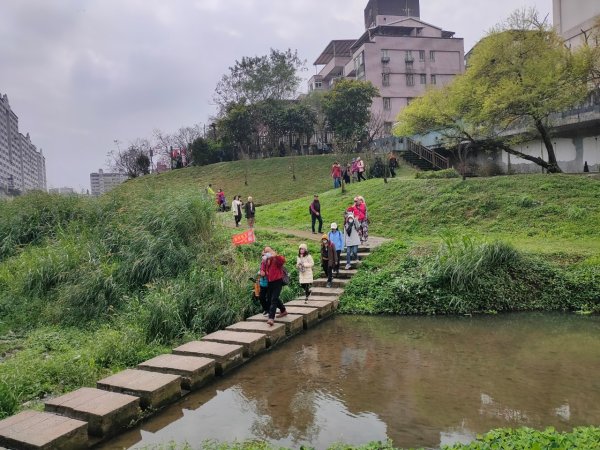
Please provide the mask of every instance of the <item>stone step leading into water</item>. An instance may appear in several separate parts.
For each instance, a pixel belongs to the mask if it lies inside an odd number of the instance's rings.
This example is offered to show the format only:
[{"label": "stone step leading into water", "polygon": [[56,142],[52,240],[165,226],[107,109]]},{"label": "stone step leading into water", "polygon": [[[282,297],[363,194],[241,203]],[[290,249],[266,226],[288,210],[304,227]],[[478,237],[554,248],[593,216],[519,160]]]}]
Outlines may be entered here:
[{"label": "stone step leading into water", "polygon": [[319,310],[317,307],[309,308],[298,308],[289,304],[285,304],[286,310],[289,314],[298,315],[302,316],[303,320],[303,328],[307,329],[311,327],[317,323],[319,319]]},{"label": "stone step leading into water", "polygon": [[[275,323],[284,324],[286,328],[286,335],[290,337],[301,332],[304,328],[304,323],[303,316],[299,315],[289,314],[287,316],[279,318],[276,317],[274,320]],[[248,321],[264,322],[266,323],[269,318],[261,314],[257,314],[246,319]]]},{"label": "stone step leading into water", "polygon": [[221,375],[237,367],[245,362],[243,355],[244,351],[244,346],[237,344],[229,344],[205,341],[192,341],[175,348],[172,352],[176,355],[203,357],[209,358],[215,360],[216,374]]},{"label": "stone step leading into water", "polygon": [[240,332],[224,330],[220,330],[207,335],[201,338],[202,341],[216,342],[220,343],[242,345],[244,349],[244,357],[250,358],[266,350],[266,337],[263,333]]},{"label": "stone step leading into water", "polygon": [[0,445],[10,449],[27,450],[35,449],[46,450],[62,449],[67,450],[83,449],[89,447],[88,426],[86,422],[46,412],[30,411],[25,411],[0,421]]},{"label": "stone step leading into water", "polygon": [[97,388],[109,391],[140,397],[140,405],[142,409],[151,408],[157,409],[176,400],[181,397],[181,377],[177,375],[159,373],[142,370],[128,369],[97,382]]},{"label": "stone step leading into water", "polygon": [[45,402],[45,411],[74,419],[88,422],[88,433],[93,436],[104,438],[112,436],[124,429],[141,414],[139,397],[92,388],[85,387]]},{"label": "stone step leading into water", "polygon": [[335,309],[336,300],[325,300],[321,301],[317,300],[309,300],[310,301],[305,302],[305,300],[297,300],[291,301],[285,304],[286,308],[290,307],[294,308],[317,309],[318,315],[318,319],[323,319],[332,315]]},{"label": "stone step leading into water", "polygon": [[183,389],[190,390],[196,390],[205,384],[213,380],[216,372],[216,363],[214,359],[203,357],[178,355],[176,354],[163,354],[142,363],[137,366],[138,369],[161,373],[177,375],[181,376],[181,385]]},{"label": "stone step leading into water", "polygon": [[324,297],[322,296],[331,297],[338,297],[342,295],[345,290],[341,288],[337,288],[317,287],[313,286],[311,289],[311,296],[310,294],[309,299],[312,297]]},{"label": "stone step leading into water", "polygon": [[267,347],[271,347],[286,338],[286,329],[285,324],[277,323],[271,326],[269,326],[266,322],[248,321],[242,321],[227,327],[226,330],[233,331],[264,333],[266,337]]}]

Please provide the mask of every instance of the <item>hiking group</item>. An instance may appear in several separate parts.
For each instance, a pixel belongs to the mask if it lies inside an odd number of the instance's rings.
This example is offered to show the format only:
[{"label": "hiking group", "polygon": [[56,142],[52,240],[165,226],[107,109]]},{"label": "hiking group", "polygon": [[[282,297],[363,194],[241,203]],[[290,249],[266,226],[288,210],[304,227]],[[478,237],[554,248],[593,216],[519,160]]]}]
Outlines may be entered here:
[{"label": "hiking group", "polygon": [[[333,187],[336,189],[342,186],[342,181],[347,184],[354,182],[366,181],[365,175],[366,169],[364,161],[360,157],[352,158],[353,160],[344,166],[337,161],[334,162],[331,168],[330,175],[333,180]],[[388,157],[388,168],[393,179],[396,175],[396,170],[399,166],[397,158],[395,154],[391,152]]]},{"label": "hiking group", "polygon": [[[244,212],[249,229],[254,227],[256,211],[252,196],[247,197],[247,203],[243,203],[240,195],[235,195],[231,205],[231,211],[233,215],[236,227],[240,227],[239,226]],[[220,189],[215,193],[210,183],[205,190],[208,197],[214,197],[217,205],[217,210],[221,212],[225,212],[227,208],[227,203],[224,191]]]}]

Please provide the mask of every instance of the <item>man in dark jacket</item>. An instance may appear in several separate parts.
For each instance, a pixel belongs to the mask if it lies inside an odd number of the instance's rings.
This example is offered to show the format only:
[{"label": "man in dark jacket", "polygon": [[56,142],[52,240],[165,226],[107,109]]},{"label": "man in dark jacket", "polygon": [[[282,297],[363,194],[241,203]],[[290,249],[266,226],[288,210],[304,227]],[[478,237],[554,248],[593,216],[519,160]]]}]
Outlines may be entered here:
[{"label": "man in dark jacket", "polygon": [[316,235],[315,228],[315,224],[317,220],[319,223],[318,229],[318,233],[321,234],[322,230],[323,221],[321,215],[319,198],[318,195],[314,195],[314,199],[309,208],[312,221],[312,233]]},{"label": "man in dark jacket", "polygon": [[252,197],[248,197],[248,201],[245,205],[244,207],[245,209],[245,213],[248,225],[249,228],[253,228],[255,220],[255,208]]}]

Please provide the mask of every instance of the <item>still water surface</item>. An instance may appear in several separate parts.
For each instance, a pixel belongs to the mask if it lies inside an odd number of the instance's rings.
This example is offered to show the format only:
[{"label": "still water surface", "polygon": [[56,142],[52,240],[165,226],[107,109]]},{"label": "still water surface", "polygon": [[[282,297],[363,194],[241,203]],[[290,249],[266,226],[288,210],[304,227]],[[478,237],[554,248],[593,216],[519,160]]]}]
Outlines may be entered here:
[{"label": "still water surface", "polygon": [[225,441],[261,439],[276,445],[295,448],[306,445],[321,449],[340,441],[352,444],[363,444],[369,441],[391,439],[396,446],[437,448],[442,444],[471,441],[477,434],[499,427],[527,426],[541,428],[552,425],[564,431],[578,425],[600,425],[600,318],[552,314],[518,314],[475,318],[395,318],[338,316],[300,335],[186,398],[139,427],[106,444],[102,448],[138,448],[171,441],[194,444],[210,439]]}]

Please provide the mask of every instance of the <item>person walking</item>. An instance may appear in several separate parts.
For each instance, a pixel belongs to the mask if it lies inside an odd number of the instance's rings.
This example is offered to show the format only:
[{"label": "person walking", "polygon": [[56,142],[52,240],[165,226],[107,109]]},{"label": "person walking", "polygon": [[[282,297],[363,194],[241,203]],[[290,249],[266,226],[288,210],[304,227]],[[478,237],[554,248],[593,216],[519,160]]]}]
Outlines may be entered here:
[{"label": "person walking", "polygon": [[353,158],[351,164],[351,169],[352,181],[355,182],[357,181],[358,173],[357,161],[356,158]]},{"label": "person walking", "polygon": [[247,218],[248,227],[252,229],[254,227],[255,219],[255,208],[252,197],[250,195],[246,204],[245,207],[244,205],[246,220]]},{"label": "person walking", "polygon": [[398,161],[393,151],[390,155],[389,160],[389,167],[392,178],[395,178],[396,174],[395,170],[398,168]]},{"label": "person walking", "polygon": [[319,196],[315,194],[313,201],[310,205],[309,210],[311,217],[311,223],[312,233],[316,235],[315,228],[315,224],[318,220],[319,225],[318,226],[318,233],[321,234],[322,230],[323,221],[321,215],[321,209],[320,205]]},{"label": "person walking", "polygon": [[235,222],[235,226],[238,227],[242,218],[242,210],[243,204],[241,200],[241,196],[237,194],[232,202],[232,210]]},{"label": "person walking", "polygon": [[331,175],[333,179],[333,183],[334,189],[341,187],[341,183],[342,169],[338,161],[335,161],[331,169]]},{"label": "person walking", "polygon": [[262,312],[264,316],[268,316],[270,308],[270,304],[268,300],[268,279],[266,275],[267,269],[267,254],[272,254],[272,249],[268,246],[263,249],[261,256],[261,261],[259,269],[259,284],[260,288],[259,295],[259,301],[261,305],[263,311]]},{"label": "person walking", "polygon": [[336,259],[337,253],[336,253],[334,245],[330,242],[327,234],[323,234],[321,241],[321,266],[327,278],[327,286],[328,288],[332,287],[333,275],[333,270],[336,265]]},{"label": "person walking", "polygon": [[311,292],[310,288],[311,288],[313,281],[313,273],[314,261],[312,257],[309,253],[307,245],[303,243],[304,244],[300,244],[296,265],[299,275],[299,282],[301,286],[305,292],[305,304],[308,300],[309,296]]},{"label": "person walking", "polygon": [[345,168],[342,176],[346,184],[350,184],[351,182],[352,167],[350,163],[348,163]]},{"label": "person walking", "polygon": [[351,269],[351,262],[353,256],[356,260],[358,257],[358,249],[360,242],[359,229],[358,224],[355,218],[353,213],[348,213],[346,218],[346,222],[344,226],[344,244],[346,248],[346,264],[345,269],[347,270]]},{"label": "person walking", "polygon": [[[288,313],[280,298],[281,291],[283,287],[284,267],[286,260],[284,256],[278,254],[270,248],[268,250],[265,254],[266,258],[266,270],[261,272],[261,276],[266,276],[268,281],[267,294],[269,305],[269,317],[267,322],[271,327],[274,323],[274,319],[287,316]],[[281,311],[276,317],[276,311],[278,307]]]},{"label": "person walking", "polygon": [[365,243],[368,239],[369,222],[368,209],[364,197],[358,195],[359,204],[358,208],[362,213],[362,220],[360,221],[361,239],[361,243]]},{"label": "person walking", "polygon": [[358,156],[356,161],[358,177],[358,182],[362,181],[360,180],[366,181],[366,178],[364,177],[365,167],[364,161],[359,157]]},{"label": "person walking", "polygon": [[337,263],[334,269],[335,269],[336,275],[339,275],[340,264],[340,260],[341,252],[343,248],[343,237],[342,233],[338,230],[338,226],[335,222],[330,225],[331,230],[328,234],[329,241],[334,245],[336,253],[336,259]]},{"label": "person walking", "polygon": [[206,188],[206,193],[210,198],[214,198],[215,197],[215,193],[213,189],[212,188],[212,184],[208,184],[208,186]]}]

